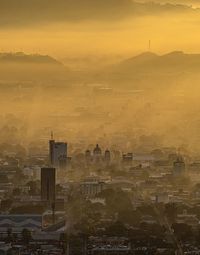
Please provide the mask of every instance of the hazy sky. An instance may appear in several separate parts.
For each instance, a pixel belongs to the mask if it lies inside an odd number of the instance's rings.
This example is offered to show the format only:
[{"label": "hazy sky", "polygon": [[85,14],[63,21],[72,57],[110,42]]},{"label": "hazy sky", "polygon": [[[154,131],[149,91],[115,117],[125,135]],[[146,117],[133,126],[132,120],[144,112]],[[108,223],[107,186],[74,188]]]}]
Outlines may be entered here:
[{"label": "hazy sky", "polygon": [[[159,5],[167,1],[156,1],[156,4],[150,3],[145,3],[141,0],[140,3],[136,3],[131,0],[45,0],[20,0],[16,1],[10,0],[0,0],[0,47],[1,51],[22,51],[34,53],[50,54],[57,57],[74,56],[93,54],[111,54],[128,55],[137,53],[148,50],[148,42],[151,38],[152,46],[152,51],[160,53],[177,49],[189,52],[200,52],[200,37],[199,33],[200,11],[196,9],[192,9],[188,7],[173,5]],[[182,0],[177,1],[169,0],[169,2],[186,2]],[[197,2],[187,0],[187,3],[192,3]]]},{"label": "hazy sky", "polygon": [[[184,51],[188,53],[200,53],[200,35],[199,31],[200,15],[200,10],[194,6],[176,5],[176,3],[188,3],[192,4],[197,1],[171,0],[163,0],[154,2],[150,1],[145,2],[141,0],[137,3],[131,0],[0,0],[0,51],[23,51],[27,53],[33,53],[48,54],[60,59],[67,57],[81,58],[90,54],[95,55],[120,55],[128,58],[134,55],[148,50],[149,40],[151,40],[151,51],[160,54],[172,51]],[[60,115],[72,117],[71,114],[77,114],[76,107],[86,107],[86,114],[102,112],[102,104],[105,112],[112,115],[112,125],[106,124],[104,119],[99,122],[94,118],[95,122],[102,131],[101,126],[105,123],[108,132],[123,130],[131,124],[135,128],[142,129],[141,133],[157,132],[165,135],[166,139],[170,138],[173,144],[178,133],[181,142],[187,137],[189,141],[199,147],[199,141],[198,137],[200,126],[198,116],[199,108],[199,77],[196,77],[196,72],[192,78],[186,74],[181,80],[178,70],[174,80],[166,73],[154,76],[149,80],[148,76],[141,80],[140,74],[137,83],[135,77],[126,80],[126,75],[118,76],[117,86],[121,86],[135,89],[152,86],[152,97],[148,92],[141,97],[130,93],[130,99],[116,96],[100,98],[98,103],[90,94],[93,89],[89,87],[87,92],[80,90],[78,96],[67,93],[55,97],[55,91],[49,93],[49,97],[45,98],[46,94],[36,90],[22,97],[11,99],[7,96],[1,96],[5,102],[1,108],[13,112],[13,108],[20,116],[28,116],[28,127],[29,131],[33,129],[33,137],[36,128],[35,123],[39,123],[39,129],[45,125],[51,126],[53,122],[48,122],[54,116]],[[73,134],[75,126],[78,137],[80,131],[85,130],[91,135],[92,124],[81,115],[80,121],[74,122],[66,121],[66,130],[69,131],[70,125]],[[9,79],[14,79],[14,74],[21,75],[26,80],[29,73],[24,71],[24,66],[20,67],[22,71],[18,73],[19,69],[6,66]],[[115,86],[116,76],[113,81],[104,81],[107,86]],[[31,69],[30,75],[35,80],[37,68]],[[184,91],[188,98],[179,97],[179,91]],[[83,76],[80,83],[87,84],[88,77]],[[57,126],[63,128],[63,119],[60,118]],[[99,79],[89,77],[89,81],[95,82]],[[123,121],[119,115],[119,108],[123,113]],[[88,102],[89,96],[94,101]],[[88,125],[84,129],[84,122]],[[174,64],[172,59],[169,65]],[[41,119],[46,119],[41,124]],[[100,131],[95,130],[95,135]],[[191,90],[191,83],[194,89]],[[15,106],[18,101],[18,108]],[[166,4],[167,1],[172,4]],[[163,78],[165,81],[163,87]],[[128,100],[130,103],[127,107]]]}]

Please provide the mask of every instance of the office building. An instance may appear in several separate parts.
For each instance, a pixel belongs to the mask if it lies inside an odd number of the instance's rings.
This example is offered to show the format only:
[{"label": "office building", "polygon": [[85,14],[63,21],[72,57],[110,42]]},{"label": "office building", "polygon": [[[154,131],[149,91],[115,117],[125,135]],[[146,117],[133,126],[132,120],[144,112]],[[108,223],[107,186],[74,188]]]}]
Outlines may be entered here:
[{"label": "office building", "polygon": [[184,175],[185,174],[185,170],[186,166],[185,168],[185,163],[182,157],[180,156],[178,156],[176,161],[174,162],[173,167],[173,174],[176,178],[176,176]]},{"label": "office building", "polygon": [[53,138],[53,133],[51,136],[51,140],[49,142],[49,157],[51,166],[54,167],[62,169],[65,169],[67,164],[67,143],[61,142],[56,142]]},{"label": "office building", "polygon": [[106,150],[105,152],[104,159],[106,164],[109,165],[111,159],[111,155],[109,150]]},{"label": "office building", "polygon": [[92,197],[96,196],[96,195],[104,190],[106,186],[105,182],[101,181],[98,177],[94,177],[90,176],[92,177],[87,177],[81,184],[81,192],[84,196],[88,197]]},{"label": "office building", "polygon": [[122,161],[124,164],[131,165],[133,161],[133,153],[126,153],[128,154],[123,154],[122,157]]},{"label": "office building", "polygon": [[51,204],[55,202],[55,195],[56,189],[55,191],[56,185],[56,172],[55,168],[51,168],[47,167],[48,168],[41,168],[41,199],[42,201],[46,201],[50,203]]}]

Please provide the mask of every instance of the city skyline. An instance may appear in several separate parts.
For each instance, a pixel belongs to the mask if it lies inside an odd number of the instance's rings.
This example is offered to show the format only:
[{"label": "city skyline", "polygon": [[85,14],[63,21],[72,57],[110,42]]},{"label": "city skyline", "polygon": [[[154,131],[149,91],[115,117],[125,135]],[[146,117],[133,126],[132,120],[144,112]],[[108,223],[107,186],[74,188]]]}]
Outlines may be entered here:
[{"label": "city skyline", "polygon": [[0,255],[187,255],[200,255],[200,57],[200,0],[16,0],[0,0]]}]

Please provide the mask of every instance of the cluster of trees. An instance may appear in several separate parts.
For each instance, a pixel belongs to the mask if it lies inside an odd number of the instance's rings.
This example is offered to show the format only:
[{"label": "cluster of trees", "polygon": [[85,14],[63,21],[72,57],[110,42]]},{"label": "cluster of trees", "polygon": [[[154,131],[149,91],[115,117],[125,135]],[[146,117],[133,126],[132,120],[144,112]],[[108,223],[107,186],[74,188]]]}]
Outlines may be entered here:
[{"label": "cluster of trees", "polygon": [[103,199],[104,203],[93,203],[85,199],[79,195],[69,200],[67,209],[68,215],[72,220],[74,222],[73,226],[77,232],[88,233],[88,235],[101,235],[106,234],[110,235],[112,234],[125,235],[129,229],[133,228],[140,228],[143,221],[143,216],[148,215],[156,221],[156,215],[154,210],[152,206],[148,205],[144,205],[139,207],[135,209],[132,203],[130,194],[120,189],[107,189],[98,194],[98,198]]}]

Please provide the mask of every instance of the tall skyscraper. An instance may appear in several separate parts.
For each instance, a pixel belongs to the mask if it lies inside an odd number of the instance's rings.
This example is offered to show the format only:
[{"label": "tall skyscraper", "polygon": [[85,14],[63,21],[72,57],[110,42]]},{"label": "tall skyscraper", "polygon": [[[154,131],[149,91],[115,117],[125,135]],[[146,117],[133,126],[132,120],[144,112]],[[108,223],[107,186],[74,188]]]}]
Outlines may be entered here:
[{"label": "tall skyscraper", "polygon": [[52,167],[61,168],[65,168],[67,163],[67,143],[61,142],[56,142],[53,138],[53,134],[51,134],[51,140],[49,142],[49,157],[50,163]]},{"label": "tall skyscraper", "polygon": [[56,189],[56,172],[55,168],[45,167],[47,168],[41,168],[41,200],[46,201],[47,201],[51,204],[55,202],[56,196],[55,197]]}]

